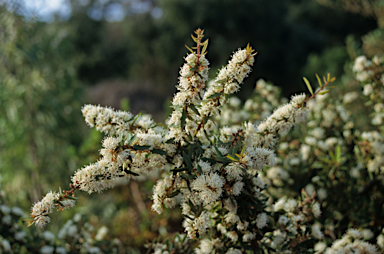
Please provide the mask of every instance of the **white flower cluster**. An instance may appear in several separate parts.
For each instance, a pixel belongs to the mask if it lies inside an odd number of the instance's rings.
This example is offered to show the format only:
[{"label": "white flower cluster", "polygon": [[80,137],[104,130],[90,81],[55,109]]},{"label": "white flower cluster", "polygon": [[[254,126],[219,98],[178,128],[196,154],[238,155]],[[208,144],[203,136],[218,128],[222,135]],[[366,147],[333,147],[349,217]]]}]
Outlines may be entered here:
[{"label": "white flower cluster", "polygon": [[50,218],[47,216],[52,213],[54,208],[65,208],[72,207],[74,204],[73,200],[69,200],[58,202],[60,198],[60,193],[50,192],[40,201],[35,203],[33,207],[32,206],[31,217],[35,219],[34,220],[35,224],[41,227],[43,227],[48,223],[50,222]]},{"label": "white flower cluster", "polygon": [[372,119],[372,124],[378,126],[382,125],[384,121],[384,86],[384,57],[375,56],[370,60],[367,59],[366,56],[363,55],[356,58],[354,63],[353,70],[355,73],[355,78],[363,84],[363,94],[368,97],[374,103],[373,107],[374,111],[374,116]]},{"label": "white flower cluster", "polygon": [[205,55],[198,55],[194,53],[189,53],[186,58],[185,57],[186,62],[181,69],[180,72],[179,84],[176,88],[180,91],[175,94],[172,105],[177,106],[183,106],[189,104],[198,104],[201,100],[204,94],[205,84],[208,79],[209,62],[205,57]]},{"label": "white flower cluster", "polygon": [[318,254],[324,253],[325,254],[336,254],[341,253],[350,254],[357,253],[376,254],[380,254],[376,246],[368,242],[363,240],[364,235],[360,230],[356,229],[350,228],[342,238],[337,240],[332,243],[332,246],[327,248],[325,244],[321,242],[315,246],[316,252]]},{"label": "white flower cluster", "polygon": [[269,117],[268,117],[266,121],[262,123],[258,126],[258,131],[266,133],[278,133],[284,135],[288,133],[292,126],[298,123],[304,122],[309,112],[308,108],[303,106],[306,96],[305,94],[301,94],[292,97],[290,103],[284,105],[279,108]]},{"label": "white flower cluster", "polygon": [[247,76],[252,71],[251,66],[253,66],[254,60],[247,51],[247,49],[237,51],[227,65],[220,70],[215,82],[211,84],[205,94],[200,113],[204,115],[210,115],[217,116],[219,111],[217,106],[226,104],[226,97],[222,95],[229,95],[239,91],[240,85]]},{"label": "white flower cluster", "polygon": [[268,234],[262,240],[278,252],[283,244],[293,244],[297,243],[298,239],[304,240],[312,237],[319,240],[325,237],[320,229],[320,225],[315,224],[310,226],[307,221],[311,221],[313,217],[319,218],[321,214],[320,205],[317,201],[298,202],[293,198],[288,199],[284,197],[276,202],[273,206],[273,210],[276,212],[284,212],[279,216],[277,224],[281,227]]},{"label": "white flower cluster", "polygon": [[372,158],[369,159],[367,163],[367,167],[368,171],[373,173],[374,172],[384,175],[384,142],[383,138],[380,134],[380,133],[376,131],[371,131],[373,132],[363,132],[361,135],[361,139],[363,140],[361,145],[368,149],[372,155]]},{"label": "white flower cluster", "polygon": [[114,111],[113,109],[99,106],[90,105],[86,105],[82,108],[82,112],[86,122],[90,127],[95,127],[99,131],[101,131],[108,135],[114,135],[118,133],[124,133],[131,129],[131,127],[134,128],[132,125],[134,123],[133,119],[133,115],[128,112],[120,111]]}]

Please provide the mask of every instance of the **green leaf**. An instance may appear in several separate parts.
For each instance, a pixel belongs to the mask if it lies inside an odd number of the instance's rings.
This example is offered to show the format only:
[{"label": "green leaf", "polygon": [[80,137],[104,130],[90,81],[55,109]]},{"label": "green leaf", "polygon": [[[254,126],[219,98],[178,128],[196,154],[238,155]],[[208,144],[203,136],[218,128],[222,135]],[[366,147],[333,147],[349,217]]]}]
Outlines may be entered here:
[{"label": "green leaf", "polygon": [[136,115],[132,121],[132,123],[135,123],[137,119],[141,116],[140,112],[138,115]]},{"label": "green leaf", "polygon": [[188,155],[191,160],[192,160],[193,156],[193,152],[195,148],[195,144],[191,144],[188,148]]},{"label": "green leaf", "polygon": [[228,155],[225,157],[235,162],[239,161],[238,160],[229,155]]},{"label": "green leaf", "polygon": [[324,162],[328,164],[332,164],[332,161],[326,158],[320,158],[320,160],[322,160]]},{"label": "green leaf", "polygon": [[218,159],[217,160],[225,164],[226,164],[228,163],[232,161],[224,157],[218,156],[214,158]]},{"label": "green leaf", "polygon": [[192,179],[190,180],[195,179],[195,176],[183,173],[184,172],[180,172],[180,175],[185,179]]},{"label": "green leaf", "polygon": [[151,151],[156,154],[165,155],[167,155],[167,152],[161,149],[152,149]]},{"label": "green leaf", "polygon": [[208,44],[208,40],[209,42],[208,38],[203,44],[204,46],[201,53],[203,56],[205,54]]},{"label": "green leaf", "polygon": [[220,80],[215,80],[215,83],[219,84],[223,84],[227,82],[227,79],[222,79]]},{"label": "green leaf", "polygon": [[332,160],[332,161],[336,161],[334,153],[331,151],[329,151],[329,154]]},{"label": "green leaf", "polygon": [[148,150],[151,146],[147,146],[133,145],[135,146],[131,146],[136,150],[142,150],[140,151],[144,150]]},{"label": "green leaf", "polygon": [[323,95],[329,92],[329,90],[326,90],[318,93],[321,95]]},{"label": "green leaf", "polygon": [[136,137],[136,134],[132,136],[127,143],[128,146],[132,144],[132,143]]},{"label": "green leaf", "polygon": [[219,156],[223,157],[223,156],[219,149],[215,146],[214,147],[216,152]]},{"label": "green leaf", "polygon": [[185,163],[187,167],[191,170],[193,169],[193,166],[191,160],[188,155],[184,152],[183,153],[183,158]]},{"label": "green leaf", "polygon": [[354,152],[356,155],[360,155],[360,150],[358,146],[356,144],[354,147]]},{"label": "green leaf", "polygon": [[168,196],[168,198],[171,198],[177,196],[180,192],[180,190],[177,190],[175,191]]},{"label": "green leaf", "polygon": [[241,154],[241,156],[244,156],[245,151],[246,147],[245,145],[242,149]]},{"label": "green leaf", "polygon": [[233,155],[235,152],[235,150],[233,146],[231,146],[229,150],[229,155]]},{"label": "green leaf", "polygon": [[184,131],[186,119],[187,115],[185,110],[183,109],[182,113],[181,122],[181,129],[183,129]]},{"label": "green leaf", "polygon": [[172,138],[168,140],[165,142],[168,144],[173,144],[175,140],[176,139]]},{"label": "green leaf", "polygon": [[203,123],[206,124],[210,117],[209,116],[205,116],[203,119]]},{"label": "green leaf", "polygon": [[322,83],[320,78],[317,73],[316,76],[319,86],[322,87]]},{"label": "green leaf", "polygon": [[196,43],[198,43],[198,38],[194,37],[191,33],[192,40]]},{"label": "green leaf", "polygon": [[135,175],[133,176],[138,176],[140,175],[127,169],[124,169],[124,172],[128,174]]},{"label": "green leaf", "polygon": [[336,148],[335,154],[336,160],[337,161],[339,161],[341,157],[341,147],[338,145]]},{"label": "green leaf", "polygon": [[218,93],[216,93],[211,95],[206,99],[213,99],[218,97],[222,94]]},{"label": "green leaf", "polygon": [[194,53],[194,51],[186,45],[184,46],[192,53]]},{"label": "green leaf", "polygon": [[203,174],[202,169],[200,165],[199,164],[197,168],[199,175],[202,175]]},{"label": "green leaf", "polygon": [[190,104],[189,107],[190,108],[198,115],[200,116],[200,115],[196,107],[192,104]]},{"label": "green leaf", "polygon": [[310,91],[311,95],[313,95],[313,91],[309,81],[304,77],[303,78],[303,79],[305,83],[306,84],[309,91]]}]

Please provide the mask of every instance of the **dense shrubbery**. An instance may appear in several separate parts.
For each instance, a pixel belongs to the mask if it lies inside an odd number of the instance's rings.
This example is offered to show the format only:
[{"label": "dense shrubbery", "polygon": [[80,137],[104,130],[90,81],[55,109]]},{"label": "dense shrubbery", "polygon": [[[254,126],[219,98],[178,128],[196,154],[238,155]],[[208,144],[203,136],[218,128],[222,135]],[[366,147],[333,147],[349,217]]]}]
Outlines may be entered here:
[{"label": "dense shrubbery", "polygon": [[[227,65],[220,70],[216,79],[207,86],[209,63],[205,57],[208,41],[202,41],[203,31],[197,30],[194,40],[197,44],[185,59],[187,63],[181,68],[178,89],[172,103],[173,110],[166,126],[158,125],[150,118],[98,106],[85,105],[82,111],[87,124],[108,135],[102,142],[103,147],[100,151],[102,158],[95,163],[78,170],[72,178],[71,189],[62,193],[50,192],[33,206],[30,223],[45,226],[53,209],[62,210],[74,206],[76,189],[92,193],[113,187],[124,178],[133,179],[158,172],[162,175],[154,187],[152,210],[161,213],[178,205],[182,207],[184,234],[176,234],[171,241],[156,241],[146,246],[158,253],[194,251],[198,253],[314,253],[378,253],[383,241],[381,216],[384,199],[379,190],[383,187],[382,170],[383,139],[379,131],[361,131],[355,125],[351,112],[344,106],[359,98],[359,94],[354,90],[345,95],[342,102],[328,97],[326,87],[335,80],[328,75],[322,80],[317,76],[320,87],[317,92],[308,84],[311,97],[307,98],[304,94],[293,96],[288,103],[278,98],[279,90],[261,79],[257,85],[258,93],[241,107],[239,99],[230,96],[238,91],[243,80],[250,73],[255,54],[251,47],[237,51]],[[372,62],[363,57],[358,57],[353,67],[357,80],[370,83],[380,95],[382,84],[382,59],[376,56]],[[378,125],[381,114],[378,109],[372,123]],[[292,126],[303,123],[293,133],[288,135]]]}]

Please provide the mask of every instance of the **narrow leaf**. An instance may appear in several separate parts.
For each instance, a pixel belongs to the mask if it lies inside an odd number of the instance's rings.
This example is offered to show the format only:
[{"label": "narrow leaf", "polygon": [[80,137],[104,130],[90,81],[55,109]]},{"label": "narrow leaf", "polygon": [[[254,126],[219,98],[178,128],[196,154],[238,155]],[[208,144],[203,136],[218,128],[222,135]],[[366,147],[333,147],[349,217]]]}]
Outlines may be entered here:
[{"label": "narrow leaf", "polygon": [[182,168],[178,169],[172,169],[169,171],[175,172],[188,171],[188,168]]},{"label": "narrow leaf", "polygon": [[322,87],[322,83],[320,78],[317,73],[316,76],[319,86]]},{"label": "narrow leaf", "polygon": [[196,107],[192,104],[191,104],[187,106],[189,106],[189,108],[191,108],[197,115],[201,116],[200,115]]},{"label": "narrow leaf", "polygon": [[226,158],[228,158],[233,161],[235,162],[239,161],[238,160],[229,155],[227,155]]},{"label": "narrow leaf", "polygon": [[169,128],[173,128],[179,126],[175,123],[173,123],[168,126]]},{"label": "narrow leaf", "polygon": [[231,162],[231,160],[230,160],[225,157],[218,156],[214,158],[218,159],[217,160],[225,164]]},{"label": "narrow leaf", "polygon": [[244,156],[245,151],[246,147],[245,145],[242,149],[241,154],[241,156]]},{"label": "narrow leaf", "polygon": [[227,79],[222,79],[220,80],[215,80],[215,83],[220,84],[226,83],[227,81]]},{"label": "narrow leaf", "polygon": [[156,154],[165,155],[167,155],[167,152],[161,149],[152,149],[152,152]]},{"label": "narrow leaf", "polygon": [[341,157],[341,147],[338,145],[336,148],[335,154],[337,162],[338,161],[339,161]]},{"label": "narrow leaf", "polygon": [[216,93],[211,95],[206,99],[213,99],[218,97],[222,94],[218,93]]},{"label": "narrow leaf", "polygon": [[329,90],[326,90],[318,93],[321,95],[323,95],[329,92]]},{"label": "narrow leaf", "polygon": [[177,190],[175,191],[168,196],[168,198],[171,198],[177,196],[180,192],[180,190]]},{"label": "narrow leaf", "polygon": [[303,79],[305,83],[306,84],[309,91],[310,91],[311,95],[313,95],[313,91],[311,86],[308,80],[304,77],[303,78]]},{"label": "narrow leaf", "polygon": [[150,148],[150,146],[145,146],[135,145],[131,147],[136,150],[142,150],[140,151],[145,150],[146,150]]},{"label": "narrow leaf", "polygon": [[198,43],[198,39],[191,34],[191,36],[194,42]]},{"label": "narrow leaf", "polygon": [[184,46],[192,53],[194,53],[194,51],[186,45]]},{"label": "narrow leaf", "polygon": [[188,155],[184,152],[183,153],[183,158],[186,165],[189,169],[193,169],[193,166],[191,160]]},{"label": "narrow leaf", "polygon": [[176,139],[172,138],[168,140],[165,142],[168,144],[173,144],[175,140]]},{"label": "narrow leaf", "polygon": [[206,124],[210,117],[209,116],[205,116],[203,119],[203,123]]},{"label": "narrow leaf", "polygon": [[195,176],[183,173],[184,172],[180,172],[181,176],[185,179],[195,179]]},{"label": "narrow leaf", "polygon": [[136,173],[126,169],[124,169],[124,172],[128,174],[135,175],[133,176],[138,176],[140,175]]},{"label": "narrow leaf", "polygon": [[202,55],[205,54],[208,44],[208,39],[204,42],[204,46],[202,50],[202,54],[201,52]]},{"label": "narrow leaf", "polygon": [[215,146],[214,147],[216,152],[219,156],[223,157],[223,156],[219,149]]},{"label": "narrow leaf", "polygon": [[334,160],[335,162],[335,157],[333,152],[331,151],[329,151],[329,154],[333,162]]},{"label": "narrow leaf", "polygon": [[197,168],[199,175],[202,175],[203,174],[202,169],[200,165],[199,164]]},{"label": "narrow leaf", "polygon": [[132,136],[129,140],[127,144],[128,146],[132,144],[132,143],[135,139],[136,138],[136,134]]},{"label": "narrow leaf", "polygon": [[181,122],[181,129],[184,129],[185,125],[186,117],[187,115],[185,110],[183,109],[182,113]]}]

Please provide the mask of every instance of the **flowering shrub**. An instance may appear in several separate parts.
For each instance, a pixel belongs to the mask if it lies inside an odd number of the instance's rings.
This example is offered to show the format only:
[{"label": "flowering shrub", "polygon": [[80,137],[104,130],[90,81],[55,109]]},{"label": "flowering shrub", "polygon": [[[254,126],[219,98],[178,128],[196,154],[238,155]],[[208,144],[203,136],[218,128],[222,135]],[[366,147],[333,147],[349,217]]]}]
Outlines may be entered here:
[{"label": "flowering shrub", "polygon": [[[380,132],[361,132],[355,129],[349,111],[326,96],[328,84],[335,80],[328,75],[322,82],[318,76],[319,90],[313,91],[309,82],[305,79],[311,95],[308,99],[305,94],[295,95],[289,101],[278,98],[279,90],[261,80],[256,87],[260,94],[250,98],[241,108],[241,101],[233,96],[249,73],[254,62],[255,51],[249,46],[234,53],[228,64],[221,69],[214,81],[207,84],[209,63],[206,57],[208,40],[203,41],[203,30],[197,29],[192,37],[196,44],[185,58],[186,63],[181,67],[178,88],[172,102],[172,113],[165,125],[157,124],[149,117],[92,105],[83,106],[82,111],[87,124],[106,134],[100,151],[101,159],[78,170],[72,178],[69,191],[50,192],[32,207],[30,223],[43,227],[50,221],[49,215],[56,209],[62,210],[75,206],[75,191],[98,192],[114,187],[121,179],[134,179],[159,171],[163,177],[154,185],[152,210],[160,214],[178,205],[184,217],[183,226],[186,234],[177,234],[172,238],[147,244],[147,248],[155,253],[226,253],[378,253],[378,247],[367,241],[377,236],[379,247],[384,239],[380,233],[383,227],[376,206],[382,204],[382,194],[374,190],[379,189],[382,160],[382,138]],[[304,124],[291,135],[287,136],[292,127],[299,124]],[[342,190],[347,195],[340,197],[331,193]],[[364,219],[359,209],[364,208]],[[365,198],[351,199],[360,195]],[[345,103],[352,100],[346,96]],[[370,166],[364,170],[367,161]]]}]

